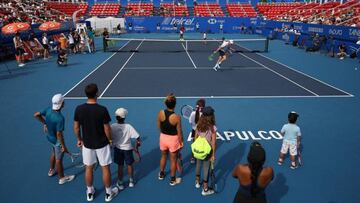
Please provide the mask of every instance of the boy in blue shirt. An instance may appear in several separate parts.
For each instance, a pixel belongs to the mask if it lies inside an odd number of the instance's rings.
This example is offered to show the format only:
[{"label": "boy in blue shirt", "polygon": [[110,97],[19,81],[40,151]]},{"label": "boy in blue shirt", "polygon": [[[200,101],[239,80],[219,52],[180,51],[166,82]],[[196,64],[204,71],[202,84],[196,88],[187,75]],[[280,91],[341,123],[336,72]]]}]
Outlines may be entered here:
[{"label": "boy in blue shirt", "polygon": [[61,110],[64,106],[64,97],[60,94],[55,94],[52,99],[52,108],[49,107],[41,112],[36,112],[34,115],[35,118],[41,122],[44,126],[44,131],[48,140],[52,146],[52,153],[50,159],[50,168],[47,176],[53,176],[55,173],[55,165],[58,174],[59,180],[59,184],[63,184],[72,181],[75,177],[75,175],[65,176],[63,170],[63,166],[62,162],[64,153],[69,153],[66,147],[63,136],[64,126],[65,121],[64,117],[61,113]]},{"label": "boy in blue shirt", "polygon": [[288,114],[288,121],[289,123],[284,125],[281,130],[281,134],[283,135],[283,141],[278,162],[279,166],[283,164],[284,158],[289,150],[291,161],[290,169],[295,169],[297,168],[296,159],[299,145],[300,147],[301,133],[300,128],[295,124],[299,115],[295,112],[293,111]]}]

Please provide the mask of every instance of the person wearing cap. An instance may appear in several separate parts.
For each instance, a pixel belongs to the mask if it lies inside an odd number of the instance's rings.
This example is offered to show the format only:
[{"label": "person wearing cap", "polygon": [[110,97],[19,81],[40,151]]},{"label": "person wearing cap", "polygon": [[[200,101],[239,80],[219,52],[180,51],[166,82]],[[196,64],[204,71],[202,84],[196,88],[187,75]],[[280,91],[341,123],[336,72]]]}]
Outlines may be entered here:
[{"label": "person wearing cap", "polygon": [[181,123],[181,117],[174,112],[176,104],[176,96],[172,93],[166,97],[164,102],[167,108],[159,111],[157,118],[157,126],[160,131],[160,139],[159,143],[161,152],[160,166],[160,170],[158,178],[159,180],[163,180],[165,177],[165,172],[164,172],[166,164],[168,154],[170,154],[170,185],[173,186],[181,182],[181,178],[176,178],[176,165],[178,157],[179,150],[183,147],[183,139]]},{"label": "person wearing cap", "polygon": [[88,201],[93,201],[95,193],[95,189],[93,186],[93,170],[94,164],[98,161],[102,169],[102,177],[105,188],[105,201],[108,202],[112,200],[117,195],[119,191],[117,187],[111,188],[111,176],[110,165],[112,162],[110,145],[112,142],[111,128],[109,123],[111,119],[109,114],[107,108],[101,105],[97,104],[98,86],[92,83],[85,87],[85,93],[87,97],[87,102],[76,107],[74,117],[74,131],[77,138],[77,146],[82,148],[82,152],[83,162],[85,166],[85,180],[87,188],[86,195]]},{"label": "person wearing cap", "polygon": [[125,119],[128,113],[128,111],[124,108],[118,108],[115,112],[117,123],[112,123],[111,127],[113,139],[114,153],[114,161],[118,166],[118,177],[117,186],[120,190],[124,190],[123,179],[123,166],[126,162],[129,179],[129,186],[130,188],[134,187],[133,168],[134,159],[133,154],[133,147],[131,143],[131,139],[136,139],[136,143],[137,147],[141,145],[139,133],[135,130],[133,126],[127,123],[125,123]]},{"label": "person wearing cap", "polygon": [[62,162],[64,153],[69,153],[65,143],[63,135],[65,119],[60,110],[64,107],[64,98],[61,94],[57,94],[52,97],[52,106],[45,109],[41,112],[36,112],[34,115],[35,118],[40,121],[43,125],[43,129],[49,142],[51,143],[52,147],[52,152],[50,158],[50,168],[47,176],[53,176],[55,173],[55,165],[56,167],[56,171],[58,175],[59,179],[58,183],[63,184],[71,181],[76,177],[73,175],[65,176]]},{"label": "person wearing cap", "polygon": [[196,159],[196,174],[195,187],[200,189],[201,185],[201,164],[204,173],[202,182],[203,184],[203,189],[201,193],[204,196],[214,194],[214,189],[208,187],[208,183],[210,168],[210,162],[215,162],[216,140],[216,133],[217,129],[215,125],[215,120],[214,109],[209,106],[202,108],[202,116],[200,117],[196,127],[195,136],[194,141],[199,137],[204,137],[207,141],[211,147],[211,150],[208,156],[203,160]]},{"label": "person wearing cap", "polygon": [[235,50],[231,48],[231,45],[234,43],[233,40],[225,40],[224,36],[222,39],[222,43],[221,44],[214,53],[214,54],[218,52],[219,53],[219,57],[217,61],[217,62],[213,68],[216,71],[221,68],[220,67],[221,63],[225,61],[227,59],[227,55],[231,54],[232,50],[233,51]]},{"label": "person wearing cap", "polygon": [[291,162],[290,168],[293,169],[297,169],[296,158],[301,139],[301,134],[300,127],[296,125],[296,120],[297,122],[298,114],[293,111],[288,114],[288,123],[282,126],[281,133],[283,136],[283,141],[278,161],[278,165],[282,165],[286,154],[289,150]]},{"label": "person wearing cap", "polygon": [[246,164],[238,164],[233,170],[232,176],[239,180],[239,187],[234,199],[233,203],[253,202],[260,203],[266,203],[266,198],[265,189],[273,179],[274,175],[273,169],[270,167],[265,167],[263,166],[266,159],[266,154],[264,149],[259,142],[253,142],[250,147],[250,150],[247,157],[248,163]]},{"label": "person wearing cap", "polygon": [[[196,127],[200,117],[201,117],[203,108],[205,107],[205,99],[199,99],[196,103],[196,107],[191,113],[189,117],[189,122],[191,125],[192,129],[191,136],[193,142],[194,140]],[[191,158],[191,163],[195,163],[195,160],[193,156]]]}]

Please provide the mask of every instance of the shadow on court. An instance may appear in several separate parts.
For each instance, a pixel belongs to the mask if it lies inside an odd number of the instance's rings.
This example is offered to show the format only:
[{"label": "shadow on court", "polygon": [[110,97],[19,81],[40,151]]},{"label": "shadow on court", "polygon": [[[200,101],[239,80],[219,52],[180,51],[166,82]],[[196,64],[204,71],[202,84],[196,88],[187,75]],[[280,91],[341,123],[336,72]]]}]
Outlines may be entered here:
[{"label": "shadow on court", "polygon": [[287,193],[289,189],[289,187],[286,183],[286,179],[283,173],[278,173],[275,177],[274,181],[271,183],[267,189],[267,199],[269,203],[277,203],[281,202],[282,197],[286,196]]},{"label": "shadow on court", "polygon": [[238,164],[239,164],[242,158],[245,154],[246,144],[244,143],[240,143],[233,148],[229,150],[223,155],[219,158],[217,160],[215,166],[215,171],[217,180],[218,190],[217,192],[219,193],[223,191],[226,185],[226,179],[227,181],[229,175],[231,175],[233,168]]}]

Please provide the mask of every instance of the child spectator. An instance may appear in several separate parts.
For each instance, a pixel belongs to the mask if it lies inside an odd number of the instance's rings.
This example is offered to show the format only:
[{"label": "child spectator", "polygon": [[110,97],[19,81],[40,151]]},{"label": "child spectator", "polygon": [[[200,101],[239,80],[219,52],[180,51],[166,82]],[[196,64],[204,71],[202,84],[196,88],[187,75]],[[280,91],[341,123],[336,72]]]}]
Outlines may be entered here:
[{"label": "child spectator", "polygon": [[278,164],[281,165],[283,164],[284,158],[288,151],[290,151],[291,164],[290,167],[291,169],[295,169],[297,168],[296,159],[297,154],[299,146],[300,146],[301,136],[300,128],[295,124],[299,115],[295,112],[293,111],[288,114],[288,124],[285,124],[282,128],[280,133],[284,136],[280,154],[278,161]]},{"label": "child spectator", "polygon": [[126,162],[129,179],[129,187],[134,187],[133,166],[134,161],[133,152],[133,147],[131,143],[131,139],[136,139],[136,147],[140,146],[140,137],[137,131],[133,127],[132,125],[125,123],[125,119],[128,113],[127,109],[122,108],[118,108],[115,112],[117,123],[112,124],[111,127],[113,139],[114,153],[114,161],[118,166],[118,177],[117,186],[120,190],[124,190],[123,179],[123,166]]},{"label": "child spectator", "polygon": [[339,44],[339,53],[337,55],[341,61],[342,60],[345,58],[346,54],[346,48],[345,44],[341,44],[340,46]]},{"label": "child spectator", "polygon": [[62,49],[61,48],[58,54],[58,58],[57,61],[58,65],[62,65],[67,66],[67,57],[66,50]]}]

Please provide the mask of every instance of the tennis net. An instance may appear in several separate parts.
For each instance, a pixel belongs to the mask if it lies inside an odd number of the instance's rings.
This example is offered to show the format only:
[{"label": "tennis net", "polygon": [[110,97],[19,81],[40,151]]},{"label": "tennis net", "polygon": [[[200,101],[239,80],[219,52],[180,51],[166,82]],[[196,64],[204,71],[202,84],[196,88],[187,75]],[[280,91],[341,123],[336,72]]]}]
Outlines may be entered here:
[{"label": "tennis net", "polygon": [[[176,40],[154,39],[139,39],[117,38],[108,38],[106,41],[106,48],[104,45],[104,51],[117,52],[181,52],[212,52],[218,48],[222,42],[222,40]],[[268,39],[233,39],[234,43],[231,47],[234,52],[268,52],[269,48],[269,43]]]}]

